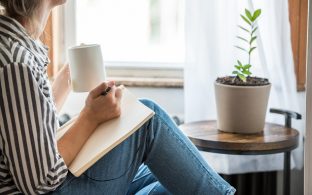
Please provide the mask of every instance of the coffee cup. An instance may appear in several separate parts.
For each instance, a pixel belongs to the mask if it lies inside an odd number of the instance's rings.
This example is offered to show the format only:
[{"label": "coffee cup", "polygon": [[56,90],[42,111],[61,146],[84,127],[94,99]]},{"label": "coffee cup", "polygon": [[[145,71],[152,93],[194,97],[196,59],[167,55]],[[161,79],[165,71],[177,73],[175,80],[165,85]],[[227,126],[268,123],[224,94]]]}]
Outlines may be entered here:
[{"label": "coffee cup", "polygon": [[72,47],[68,49],[69,65],[71,74],[71,78],[72,88],[74,92],[89,92],[101,83],[105,81],[106,77],[102,54],[101,50],[101,46],[97,44],[80,44],[82,45]]}]

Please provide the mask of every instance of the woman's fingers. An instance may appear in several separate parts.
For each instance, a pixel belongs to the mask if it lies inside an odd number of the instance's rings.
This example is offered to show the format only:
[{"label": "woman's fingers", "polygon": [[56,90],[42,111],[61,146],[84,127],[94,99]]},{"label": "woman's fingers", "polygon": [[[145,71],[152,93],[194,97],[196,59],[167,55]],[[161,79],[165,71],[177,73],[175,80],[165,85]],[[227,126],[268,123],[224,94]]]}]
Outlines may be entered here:
[{"label": "woman's fingers", "polygon": [[108,81],[107,83],[109,87],[111,87],[115,86],[115,81]]},{"label": "woman's fingers", "polygon": [[[95,122],[98,124],[116,117],[120,116],[121,112],[121,101],[123,86],[116,87],[115,82],[111,81],[112,82],[105,82],[101,84],[91,91],[86,101],[85,109],[89,114],[93,116]],[[103,93],[106,95],[100,95],[107,90],[107,93]],[[109,91],[106,89],[110,89]]]},{"label": "woman's fingers", "polygon": [[108,83],[104,82],[102,83],[98,86],[92,90],[91,90],[89,94],[90,94],[90,96],[94,99],[101,95],[108,87]]},{"label": "woman's fingers", "polygon": [[118,100],[119,102],[121,100],[122,96],[122,94],[124,87],[122,84],[120,87],[119,85],[116,89],[115,96]]},{"label": "woman's fingers", "polygon": [[[120,101],[122,96],[122,92],[125,86],[121,85],[117,87],[115,86],[115,82],[113,81],[107,81],[109,82],[104,82],[102,83],[91,91],[90,92],[90,96],[94,99],[100,96],[100,95],[105,96],[110,96],[114,97],[119,101]],[[108,89],[110,90],[107,90]]]},{"label": "woman's fingers", "polygon": [[115,99],[116,86],[109,86],[110,88],[109,92],[106,92],[108,93],[104,96],[102,97],[107,97],[112,101],[113,101],[114,103]]}]

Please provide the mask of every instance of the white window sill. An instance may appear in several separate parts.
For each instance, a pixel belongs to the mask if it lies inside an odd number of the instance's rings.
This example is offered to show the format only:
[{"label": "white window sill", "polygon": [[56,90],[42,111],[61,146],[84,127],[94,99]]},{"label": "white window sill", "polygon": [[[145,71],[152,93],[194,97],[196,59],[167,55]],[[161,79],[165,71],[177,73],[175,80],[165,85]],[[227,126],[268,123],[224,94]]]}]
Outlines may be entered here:
[{"label": "white window sill", "polygon": [[106,69],[108,80],[114,80],[118,84],[122,84],[126,86],[133,87],[141,87],[162,88],[183,88],[183,68],[157,68],[135,67],[111,67],[107,66]]},{"label": "white window sill", "polygon": [[120,84],[130,87],[139,87],[158,88],[183,88],[183,79],[181,78],[157,78],[139,77],[108,77],[108,80],[112,80],[116,82],[117,85],[122,85]]}]

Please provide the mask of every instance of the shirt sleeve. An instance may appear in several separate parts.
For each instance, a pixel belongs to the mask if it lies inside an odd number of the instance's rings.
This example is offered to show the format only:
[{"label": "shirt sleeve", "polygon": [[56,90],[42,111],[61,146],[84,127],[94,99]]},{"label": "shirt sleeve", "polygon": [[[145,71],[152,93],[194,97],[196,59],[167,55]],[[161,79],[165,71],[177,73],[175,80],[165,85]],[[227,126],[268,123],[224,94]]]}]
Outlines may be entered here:
[{"label": "shirt sleeve", "polygon": [[63,159],[60,155],[57,148],[56,134],[57,124],[58,123],[56,113],[53,107],[53,103],[43,92],[38,81],[39,74],[32,70],[28,65],[16,63],[0,68],[0,138],[2,142],[2,148],[6,164],[18,189],[25,194],[40,194],[55,190],[65,179],[68,171]]}]

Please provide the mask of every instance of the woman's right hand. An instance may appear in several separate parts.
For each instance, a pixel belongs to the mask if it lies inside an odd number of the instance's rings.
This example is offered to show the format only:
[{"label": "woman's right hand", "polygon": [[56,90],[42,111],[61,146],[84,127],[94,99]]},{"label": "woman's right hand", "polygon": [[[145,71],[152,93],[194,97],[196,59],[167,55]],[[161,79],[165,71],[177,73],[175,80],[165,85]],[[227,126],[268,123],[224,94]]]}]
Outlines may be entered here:
[{"label": "woman's right hand", "polygon": [[[121,87],[116,87],[114,81],[109,81],[111,82],[105,82],[101,84],[90,92],[86,100],[85,105],[81,113],[90,122],[97,126],[102,123],[109,120],[120,116],[121,112],[120,106],[122,94],[122,90]],[[104,96],[100,94],[108,88],[109,87],[111,87],[111,90]]]}]

